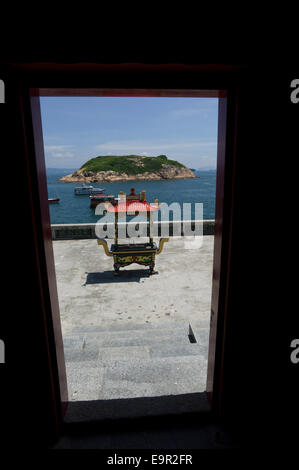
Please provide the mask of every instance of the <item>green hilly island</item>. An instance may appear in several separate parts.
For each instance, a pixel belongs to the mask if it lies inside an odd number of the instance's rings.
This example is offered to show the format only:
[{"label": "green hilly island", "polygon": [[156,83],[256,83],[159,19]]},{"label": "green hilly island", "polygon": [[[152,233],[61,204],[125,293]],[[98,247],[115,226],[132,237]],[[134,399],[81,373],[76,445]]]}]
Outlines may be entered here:
[{"label": "green hilly island", "polygon": [[166,155],[152,156],[130,155],[118,156],[120,155],[107,155],[105,156],[98,156],[87,161],[77,170],[73,173],[62,177],[59,181],[70,182],[100,182],[104,181],[109,182],[115,181],[138,180],[153,180],[166,179],[189,178],[194,178],[195,174],[191,170],[181,163],[177,161],[168,159]]}]

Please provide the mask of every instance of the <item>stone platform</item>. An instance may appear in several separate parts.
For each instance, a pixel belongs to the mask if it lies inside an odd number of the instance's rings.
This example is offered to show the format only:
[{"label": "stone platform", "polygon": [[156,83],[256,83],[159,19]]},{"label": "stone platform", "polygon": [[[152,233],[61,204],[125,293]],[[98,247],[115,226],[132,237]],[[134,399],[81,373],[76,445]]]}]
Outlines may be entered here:
[{"label": "stone platform", "polygon": [[172,237],[165,245],[162,253],[156,257],[156,274],[149,276],[148,268],[134,264],[122,269],[118,278],[113,275],[113,259],[105,255],[102,247],[97,245],[96,240],[63,240],[53,242],[60,309],[68,380],[69,400],[75,402],[103,400],[124,400],[140,397],[176,396],[204,392],[206,383],[213,259],[213,236],[203,236],[201,246],[188,246],[183,238]]}]

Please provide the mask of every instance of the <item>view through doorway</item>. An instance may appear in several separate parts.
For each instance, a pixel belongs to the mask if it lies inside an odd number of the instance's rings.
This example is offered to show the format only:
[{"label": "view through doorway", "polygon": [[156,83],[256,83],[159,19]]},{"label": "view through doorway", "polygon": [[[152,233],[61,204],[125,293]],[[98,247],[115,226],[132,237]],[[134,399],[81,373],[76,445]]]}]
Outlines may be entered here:
[{"label": "view through doorway", "polygon": [[[40,97],[50,216],[69,398],[72,414],[70,419],[79,420],[91,416],[110,417],[136,413],[151,414],[178,411],[197,411],[203,406],[206,389],[213,268],[216,184],[218,107],[218,97],[174,96],[164,97]],[[165,230],[168,239],[160,253],[156,254],[154,272],[150,273],[149,265],[134,262],[120,267],[116,276],[114,256],[107,256],[104,246],[97,243],[109,225],[111,229],[106,238],[108,254],[115,240],[113,213],[104,228],[103,217],[110,216],[91,203],[93,194],[76,194],[75,190],[83,184],[92,187],[99,195],[114,196],[116,205],[121,203],[117,198],[128,196],[132,190],[150,204],[162,204],[153,219],[153,242],[158,247]],[[151,233],[144,231],[146,219],[133,219],[132,210],[120,223],[130,222],[134,229],[129,238],[127,230],[118,243],[132,245],[149,243]],[[169,225],[163,215],[163,207],[169,208]],[[91,167],[92,160],[105,166]],[[130,167],[122,166],[125,159]]]}]

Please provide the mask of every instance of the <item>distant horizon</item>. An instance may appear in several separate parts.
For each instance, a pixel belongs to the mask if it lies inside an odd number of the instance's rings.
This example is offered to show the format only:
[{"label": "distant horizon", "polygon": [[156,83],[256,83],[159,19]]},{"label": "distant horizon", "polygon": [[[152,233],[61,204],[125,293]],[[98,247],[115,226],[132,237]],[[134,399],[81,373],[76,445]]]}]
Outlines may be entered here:
[{"label": "distant horizon", "polygon": [[148,156],[159,155],[165,155],[171,160],[177,160],[189,168],[194,168],[202,171],[216,169],[217,152],[218,98],[122,97],[40,97],[46,168],[52,168],[73,169],[80,168],[85,161],[100,155],[128,155],[132,154]]}]

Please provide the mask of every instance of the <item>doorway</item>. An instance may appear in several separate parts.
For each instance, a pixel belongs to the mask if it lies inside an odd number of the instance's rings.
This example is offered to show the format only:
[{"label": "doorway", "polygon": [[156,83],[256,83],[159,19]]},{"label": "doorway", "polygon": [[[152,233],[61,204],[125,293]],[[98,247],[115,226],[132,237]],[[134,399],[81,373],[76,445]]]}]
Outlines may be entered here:
[{"label": "doorway", "polygon": [[[190,411],[207,409],[205,398],[207,390],[206,382],[208,351],[210,356],[210,368],[213,357],[215,345],[210,339],[215,337],[216,323],[211,324],[214,331],[210,331],[210,317],[211,303],[205,308],[207,315],[198,322],[194,320],[185,322],[186,308],[201,310],[198,306],[200,299],[195,296],[193,306],[188,301],[196,291],[196,280],[205,272],[202,268],[207,259],[209,265],[210,285],[205,287],[206,299],[210,299],[217,288],[212,277],[215,272],[215,263],[221,263],[214,256],[217,249],[214,244],[213,227],[203,224],[203,230],[206,230],[206,260],[202,255],[198,271],[188,278],[184,279],[187,266],[194,265],[194,251],[187,249],[185,256],[189,257],[186,265],[182,261],[172,262],[182,253],[181,240],[172,239],[171,261],[166,261],[166,246],[164,263],[161,256],[161,267],[158,276],[147,277],[144,269],[127,268],[124,275],[116,280],[111,281],[110,274],[109,259],[101,258],[101,270],[91,264],[98,255],[94,254],[98,247],[91,245],[96,241],[90,233],[91,227],[85,227],[88,239],[80,236],[69,241],[66,234],[53,240],[56,277],[66,275],[59,293],[59,280],[57,285],[59,301],[65,310],[77,310],[77,324],[66,327],[65,335],[62,327],[65,357],[69,382],[69,407],[72,411],[70,419],[86,418],[97,409],[100,417],[106,416],[115,415],[120,416],[124,409],[126,414],[139,400],[141,414],[150,409],[153,414],[167,412],[167,404],[170,413],[175,410]],[[162,90],[154,95],[172,97],[207,98],[207,91],[172,91]],[[80,321],[80,314],[87,306],[85,294],[88,289],[93,299],[93,320],[84,325],[84,332]],[[224,119],[225,108],[222,104],[226,101],[225,92],[211,91],[210,95],[219,102],[217,122]],[[108,327],[103,320],[107,322],[107,313],[102,307],[100,324],[95,323],[99,312],[97,299],[101,297],[105,306],[110,301],[108,316],[115,315]],[[76,277],[72,267],[66,263],[75,258],[77,265],[82,266],[82,260],[86,260],[86,269]],[[223,165],[224,152],[223,141],[225,134],[218,132],[218,157]],[[170,382],[173,388],[163,389],[161,379],[170,368],[173,373]],[[101,375],[94,365],[94,360],[99,361],[99,339],[100,337],[101,361],[106,361]],[[193,361],[204,344],[206,358],[202,363]],[[55,96],[55,90],[41,89],[40,96]],[[77,300],[73,305],[62,298],[65,292],[68,299],[74,298],[74,294],[69,295],[73,288]],[[75,92],[81,96],[93,96],[95,91],[81,90]],[[159,367],[154,363],[158,343],[160,347]],[[148,91],[142,90],[134,91],[139,98],[147,97]],[[180,348],[185,361],[178,365],[177,352]],[[57,154],[71,151],[53,144]],[[97,90],[100,96],[110,96],[112,90]],[[182,382],[181,378],[184,374],[188,378],[196,376],[199,380]],[[146,295],[137,293],[136,286],[149,289]],[[59,90],[57,95],[74,94],[74,90]],[[128,96],[128,90],[117,90],[118,96]],[[122,299],[126,298],[126,303],[116,305],[117,295]],[[164,322],[161,328],[161,313],[164,298]],[[200,381],[201,390],[192,390],[192,384],[198,385]],[[124,313],[126,317],[126,324],[131,326],[129,331],[123,325]],[[186,354],[196,345],[198,353]],[[190,293],[185,299],[179,287]],[[129,354],[125,363],[123,359],[125,348]],[[137,301],[132,314],[132,298]],[[148,313],[146,315],[143,309],[146,299]],[[142,380],[142,375],[146,380],[152,372],[152,381]],[[159,282],[158,277],[164,275],[164,284]],[[175,280],[184,281],[182,286],[177,286]],[[78,287],[82,288],[83,296],[78,295]],[[139,319],[139,323],[134,323],[134,313]],[[174,276],[170,277],[170,268],[171,262]],[[123,389],[119,381],[119,377],[123,377]],[[221,184],[218,177],[218,198]],[[182,268],[181,274],[177,275],[178,266]],[[222,200],[218,203],[218,218]],[[147,368],[140,367],[140,363],[147,364]],[[103,388],[110,381],[110,388]],[[149,384],[155,384],[149,392]],[[176,347],[176,356],[171,350]],[[174,358],[170,367],[169,358]],[[217,206],[214,213],[217,220]],[[201,286],[206,281],[202,277]],[[82,414],[82,402],[84,402],[84,410]],[[163,293],[160,300],[158,292]],[[148,364],[152,365],[150,374]],[[139,364],[139,376],[136,372]],[[176,301],[172,301],[176,293]],[[146,344],[151,336],[151,342]],[[72,358],[68,364],[68,357]],[[86,387],[87,380],[90,386]],[[101,396],[98,392],[105,393]]]}]

